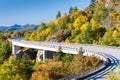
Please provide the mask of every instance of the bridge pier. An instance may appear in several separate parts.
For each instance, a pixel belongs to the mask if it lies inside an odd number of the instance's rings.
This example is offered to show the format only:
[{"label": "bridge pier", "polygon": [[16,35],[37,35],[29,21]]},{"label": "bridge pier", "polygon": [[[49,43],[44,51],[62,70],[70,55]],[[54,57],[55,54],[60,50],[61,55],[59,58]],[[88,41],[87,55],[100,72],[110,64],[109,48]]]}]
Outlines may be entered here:
[{"label": "bridge pier", "polygon": [[46,54],[47,56],[47,51],[45,50],[38,50],[36,57],[36,62],[42,61],[43,59],[43,61],[47,58]]},{"label": "bridge pier", "polygon": [[12,45],[12,54],[16,54],[16,52],[20,50],[20,47],[13,44]]},{"label": "bridge pier", "polygon": [[43,50],[43,62],[47,57],[47,51],[45,50]]},{"label": "bridge pier", "polygon": [[[43,62],[46,58],[51,59],[53,58],[54,54],[54,52],[48,51],[44,49],[42,50],[38,50],[36,57],[36,62],[42,61],[43,59]],[[16,55],[19,50],[22,50],[19,48],[21,47],[13,44],[12,45],[12,54],[15,55]]]},{"label": "bridge pier", "polygon": [[38,50],[36,57],[36,62],[38,62],[42,60],[44,61],[46,58],[51,59],[52,59],[55,54],[55,52],[53,52],[45,50]]}]

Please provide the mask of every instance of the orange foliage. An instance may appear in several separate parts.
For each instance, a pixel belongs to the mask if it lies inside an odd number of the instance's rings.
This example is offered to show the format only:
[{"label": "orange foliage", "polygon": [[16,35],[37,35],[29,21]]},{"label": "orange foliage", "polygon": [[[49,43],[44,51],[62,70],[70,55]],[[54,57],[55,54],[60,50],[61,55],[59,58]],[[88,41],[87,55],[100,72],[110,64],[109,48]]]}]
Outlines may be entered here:
[{"label": "orange foliage", "polygon": [[65,77],[72,75],[76,75],[82,72],[84,72],[88,70],[92,70],[91,69],[98,66],[101,61],[102,60],[97,59],[95,56],[91,56],[87,57],[80,55],[75,55],[72,61],[68,62],[64,62],[64,63],[60,61],[56,62],[53,58],[53,60],[48,60],[47,63],[43,64],[42,64],[38,67],[37,71],[32,74],[32,76],[31,80],[40,80],[38,79],[42,80],[46,80],[44,79],[49,80],[56,80],[60,78]]}]

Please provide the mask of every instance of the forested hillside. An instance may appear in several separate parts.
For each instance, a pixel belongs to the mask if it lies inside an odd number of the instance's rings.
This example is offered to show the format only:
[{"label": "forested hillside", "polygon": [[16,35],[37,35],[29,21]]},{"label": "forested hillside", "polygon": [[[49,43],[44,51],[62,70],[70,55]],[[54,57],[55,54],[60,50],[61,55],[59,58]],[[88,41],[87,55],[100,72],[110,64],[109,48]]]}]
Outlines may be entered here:
[{"label": "forested hillside", "polygon": [[62,17],[60,11],[58,13],[55,20],[50,22],[46,24],[45,23],[41,23],[40,27],[35,31],[31,32],[26,32],[25,35],[25,39],[35,41],[54,41],[54,40],[59,42],[74,43],[79,43],[94,44],[98,44],[115,46],[119,46],[120,44],[120,9],[119,0],[101,0],[97,1],[95,0],[91,0],[91,2],[90,6],[89,6],[83,10],[78,10],[77,7],[73,8],[74,7],[70,7],[69,12],[69,14],[67,14],[65,13]]}]

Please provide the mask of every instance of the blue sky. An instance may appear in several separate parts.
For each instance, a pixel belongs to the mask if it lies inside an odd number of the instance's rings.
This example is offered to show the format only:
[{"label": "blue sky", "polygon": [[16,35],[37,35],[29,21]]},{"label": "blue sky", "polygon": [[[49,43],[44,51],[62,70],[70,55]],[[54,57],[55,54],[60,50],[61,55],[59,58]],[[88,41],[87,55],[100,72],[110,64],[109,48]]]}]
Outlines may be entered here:
[{"label": "blue sky", "polygon": [[90,0],[0,0],[0,25],[4,26],[7,25],[11,25],[18,24],[22,25],[27,24],[41,24],[39,23],[44,22],[46,23],[55,19],[56,17],[57,12],[60,11],[61,11],[62,14],[66,13],[64,12],[68,13],[70,6],[75,7],[75,6],[79,8],[77,9],[82,9],[88,6],[90,2]]}]

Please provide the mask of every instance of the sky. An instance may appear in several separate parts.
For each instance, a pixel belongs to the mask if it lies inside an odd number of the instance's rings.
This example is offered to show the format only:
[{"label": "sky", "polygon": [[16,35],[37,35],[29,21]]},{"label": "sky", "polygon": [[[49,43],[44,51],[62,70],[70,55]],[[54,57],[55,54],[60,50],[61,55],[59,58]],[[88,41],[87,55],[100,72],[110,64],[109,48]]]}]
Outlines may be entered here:
[{"label": "sky", "polygon": [[37,24],[37,25],[41,23],[42,22],[48,23],[50,21],[54,20],[56,17],[58,11],[62,12],[61,13],[61,14],[68,13],[69,11],[70,5],[71,7],[75,7],[75,6],[79,9],[83,9],[89,5],[90,4],[90,0],[0,0],[0,26],[10,26],[16,24],[22,25],[29,24]]}]

